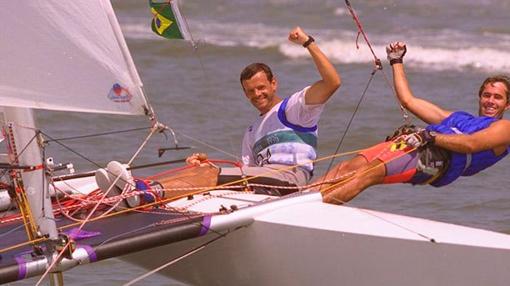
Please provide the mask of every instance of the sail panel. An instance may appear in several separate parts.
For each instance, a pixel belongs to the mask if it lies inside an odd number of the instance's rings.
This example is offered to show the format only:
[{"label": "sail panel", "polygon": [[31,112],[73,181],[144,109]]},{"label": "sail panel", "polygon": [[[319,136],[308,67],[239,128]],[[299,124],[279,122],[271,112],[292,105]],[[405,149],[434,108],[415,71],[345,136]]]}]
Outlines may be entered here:
[{"label": "sail panel", "polygon": [[56,0],[39,0],[37,1],[4,1],[0,10],[0,18],[3,22],[0,26],[0,54],[3,58],[0,62],[0,105],[56,110],[124,114],[143,114],[146,103],[141,87],[142,85],[121,32],[109,0],[66,1]]}]

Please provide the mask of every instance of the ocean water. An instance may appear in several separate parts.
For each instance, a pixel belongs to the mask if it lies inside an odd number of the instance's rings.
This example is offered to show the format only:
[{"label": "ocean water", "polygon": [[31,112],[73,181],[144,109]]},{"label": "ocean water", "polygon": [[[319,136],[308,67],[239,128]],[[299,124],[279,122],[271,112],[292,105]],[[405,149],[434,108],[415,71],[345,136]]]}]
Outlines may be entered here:
[{"label": "ocean water", "polygon": [[[181,146],[195,146],[193,151],[169,152],[159,159],[156,148],[173,146],[172,136],[157,135],[134,163],[138,164],[183,158],[191,152],[202,151],[209,153],[210,157],[237,160],[244,128],[258,116],[241,91],[238,78],[240,70],[250,62],[265,62],[272,67],[279,81],[279,95],[285,97],[320,78],[306,50],[287,41],[288,31],[299,25],[314,38],[342,75],[343,85],[327,104],[319,125],[319,157],[334,153],[374,68],[372,56],[361,38],[356,49],[356,28],[343,1],[327,0],[304,1],[292,0],[250,0],[182,1],[182,9],[198,47],[195,51],[188,42],[164,40],[150,32],[151,15],[145,0],[114,0],[113,4],[147,93],[160,121],[174,128]],[[341,153],[364,148],[378,142],[404,122],[386,78],[391,80],[391,70],[385,59],[385,44],[399,40],[407,42],[408,50],[405,60],[410,83],[415,95],[431,101],[449,110],[464,110],[477,113],[477,93],[480,83],[490,74],[510,73],[510,2],[502,0],[446,0],[414,1],[406,0],[351,1],[377,54],[383,61],[385,69],[376,73],[357,112],[340,149]],[[438,189],[427,186],[392,185],[372,187],[353,200],[349,205],[510,233],[510,196],[508,192],[510,160],[506,159],[492,168],[473,177],[461,179],[452,185]],[[41,129],[55,138],[148,126],[146,118],[39,111],[37,115]],[[145,137],[146,130],[80,140],[64,141],[68,147],[97,164],[104,165],[110,160],[128,161]],[[120,285],[142,274],[144,270],[115,259],[73,270],[65,275],[67,285]],[[91,170],[96,166],[52,142],[48,150],[58,162],[72,161],[79,170]],[[172,285],[178,283],[154,274],[138,285]],[[325,171],[328,162],[317,165],[317,174]],[[35,281],[29,280],[11,285],[32,285]],[[140,177],[161,169],[137,172]],[[421,121],[412,118],[413,123],[420,125]]]}]

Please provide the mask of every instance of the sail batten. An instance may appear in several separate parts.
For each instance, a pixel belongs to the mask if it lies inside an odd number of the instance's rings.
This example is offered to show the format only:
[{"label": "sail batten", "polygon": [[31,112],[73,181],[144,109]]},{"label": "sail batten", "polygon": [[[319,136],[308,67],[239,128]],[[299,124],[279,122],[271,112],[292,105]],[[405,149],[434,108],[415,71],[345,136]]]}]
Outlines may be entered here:
[{"label": "sail batten", "polygon": [[8,1],[2,4],[0,16],[5,24],[0,27],[0,53],[4,56],[0,65],[0,105],[55,110],[123,114],[144,114],[147,104],[142,91],[142,83],[137,72],[110,3],[108,0],[73,1],[46,0],[42,1]]}]

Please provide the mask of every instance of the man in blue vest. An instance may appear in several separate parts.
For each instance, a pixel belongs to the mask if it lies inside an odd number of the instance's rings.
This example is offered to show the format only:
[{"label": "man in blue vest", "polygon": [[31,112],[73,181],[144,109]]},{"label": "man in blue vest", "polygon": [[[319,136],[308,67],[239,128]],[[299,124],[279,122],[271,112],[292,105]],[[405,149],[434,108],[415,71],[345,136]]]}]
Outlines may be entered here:
[{"label": "man in blue vest", "polygon": [[[242,177],[258,177],[253,182],[271,185],[278,185],[301,186],[307,183],[313,170],[313,162],[316,158],[317,132],[317,124],[325,103],[339,87],[341,83],[340,77],[334,67],[326,56],[315,42],[314,38],[307,34],[301,28],[297,27],[290,31],[288,38],[292,43],[300,45],[309,52],[319,73],[321,78],[312,84],[301,89],[284,99],[277,95],[278,83],[271,70],[265,63],[254,63],[249,65],[241,72],[240,81],[243,90],[246,97],[259,113],[259,117],[247,129],[244,136],[242,146],[242,168],[222,168],[218,180],[218,184],[234,181]],[[187,159],[188,164],[202,165],[206,157],[202,154],[194,154]],[[289,192],[298,190],[294,189]]]},{"label": "man in blue vest", "polygon": [[479,88],[479,117],[460,111],[454,112],[446,110],[432,103],[414,96],[408,84],[403,64],[403,58],[406,52],[406,45],[400,41],[387,46],[387,53],[393,72],[393,78],[397,97],[404,107],[429,125],[424,129],[404,130],[388,140],[365,150],[351,160],[339,164],[317,182],[327,182],[322,188],[324,202],[336,204],[340,204],[348,201],[370,186],[378,184],[395,183],[429,184],[438,188],[451,183],[461,176],[471,176],[491,166],[507,155],[510,150],[510,121],[503,119],[504,112],[509,108],[510,79],[505,76],[493,76],[486,79]]}]

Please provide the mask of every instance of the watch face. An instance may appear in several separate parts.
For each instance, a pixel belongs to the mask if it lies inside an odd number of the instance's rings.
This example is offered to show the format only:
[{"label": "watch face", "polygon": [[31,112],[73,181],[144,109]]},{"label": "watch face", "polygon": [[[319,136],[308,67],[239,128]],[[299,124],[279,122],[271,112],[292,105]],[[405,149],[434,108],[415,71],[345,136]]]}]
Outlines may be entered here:
[{"label": "watch face", "polygon": [[429,142],[433,143],[435,142],[435,138],[438,133],[434,131],[430,131],[429,133],[430,137],[429,140],[426,141],[431,141]]}]

